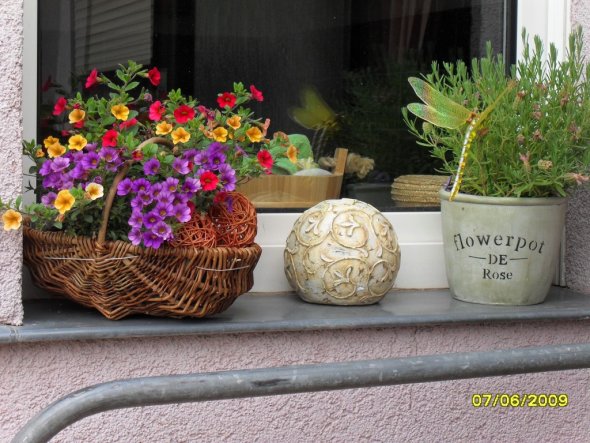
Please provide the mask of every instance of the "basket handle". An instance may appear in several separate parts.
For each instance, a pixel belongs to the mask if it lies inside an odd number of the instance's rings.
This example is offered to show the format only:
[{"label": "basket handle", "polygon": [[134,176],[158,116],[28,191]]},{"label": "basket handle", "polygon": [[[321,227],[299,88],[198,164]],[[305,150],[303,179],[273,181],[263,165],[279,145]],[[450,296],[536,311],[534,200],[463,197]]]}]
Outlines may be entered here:
[{"label": "basket handle", "polygon": [[[130,159],[125,161],[123,166],[114,179],[105,199],[105,203],[102,214],[102,218],[98,234],[97,241],[99,244],[103,244],[106,239],[106,234],[108,226],[108,222],[113,202],[117,192],[117,188],[120,182],[124,179],[132,164],[139,160]],[[167,139],[160,137],[152,137],[139,144],[133,152],[141,151],[142,148],[148,144],[153,143],[161,144],[173,149],[174,145]]]}]

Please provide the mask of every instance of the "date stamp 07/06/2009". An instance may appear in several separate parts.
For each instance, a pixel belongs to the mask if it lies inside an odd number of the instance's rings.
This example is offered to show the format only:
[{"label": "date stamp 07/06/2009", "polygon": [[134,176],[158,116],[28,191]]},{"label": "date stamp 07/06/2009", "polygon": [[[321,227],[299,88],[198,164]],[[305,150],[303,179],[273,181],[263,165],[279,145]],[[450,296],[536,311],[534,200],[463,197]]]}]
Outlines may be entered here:
[{"label": "date stamp 07/06/2009", "polygon": [[562,408],[568,406],[569,402],[569,398],[568,394],[562,393],[542,393],[538,394],[530,393],[475,393],[471,395],[471,403],[474,408],[494,408],[498,407],[505,408]]}]

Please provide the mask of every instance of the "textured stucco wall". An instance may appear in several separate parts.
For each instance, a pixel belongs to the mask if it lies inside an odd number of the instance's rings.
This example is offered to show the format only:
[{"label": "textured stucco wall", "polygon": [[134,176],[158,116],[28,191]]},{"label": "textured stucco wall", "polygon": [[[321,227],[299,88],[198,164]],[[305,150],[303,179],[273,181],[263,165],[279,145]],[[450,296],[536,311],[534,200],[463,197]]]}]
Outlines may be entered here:
[{"label": "textured stucco wall", "polygon": [[[590,434],[590,369],[503,377],[272,397],[110,411],[84,419],[61,433],[52,441],[67,442],[298,442],[397,442],[416,441],[585,442]],[[222,336],[68,342],[0,346],[0,418],[0,441],[8,441],[29,417],[51,401],[71,391],[92,384],[120,378],[234,369],[422,355],[451,352],[502,349],[548,344],[589,342],[590,332],[587,322],[566,323],[541,323],[398,328],[371,330],[251,334]],[[471,393],[568,393],[571,404],[564,408],[473,408],[470,403]]]},{"label": "textured stucco wall", "polygon": [[[568,286],[585,293],[590,293],[590,192],[590,185],[576,191],[572,199],[570,199],[567,217],[566,238],[566,281]],[[590,0],[573,0],[571,6],[572,26],[581,26],[584,31],[584,46],[587,61],[590,61]]]},{"label": "textured stucco wall", "polygon": [[[21,151],[22,129],[22,96],[23,0],[3,0],[0,10],[0,114],[2,118],[2,131],[0,131],[0,197],[4,201],[13,200],[21,193],[22,183],[22,158]],[[0,323],[21,324],[23,315],[21,299],[21,284],[22,240],[20,230],[0,234],[0,286],[2,293],[0,300]]]}]

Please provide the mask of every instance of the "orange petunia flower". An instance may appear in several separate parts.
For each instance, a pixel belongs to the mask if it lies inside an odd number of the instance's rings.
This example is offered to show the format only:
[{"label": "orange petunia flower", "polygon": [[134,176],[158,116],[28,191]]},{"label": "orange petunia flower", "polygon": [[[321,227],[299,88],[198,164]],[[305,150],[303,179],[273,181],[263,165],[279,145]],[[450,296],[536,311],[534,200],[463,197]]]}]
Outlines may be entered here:
[{"label": "orange petunia flower", "polygon": [[59,157],[64,154],[65,154],[66,150],[66,148],[58,142],[57,142],[47,148],[48,155],[50,158],[54,158]]},{"label": "orange petunia flower", "polygon": [[174,144],[183,143],[185,143],[190,140],[190,133],[188,132],[183,128],[179,127],[171,133],[172,138]]},{"label": "orange petunia flower", "polygon": [[235,130],[239,129],[241,126],[241,117],[237,115],[231,116],[233,117],[228,118],[226,122],[228,126]]},{"label": "orange petunia flower", "polygon": [[97,183],[92,182],[94,183],[89,183],[85,188],[85,197],[91,200],[95,200],[104,196],[104,189],[102,185]]},{"label": "orange petunia flower", "polygon": [[263,135],[261,131],[258,127],[254,126],[249,129],[245,132],[247,136],[251,142],[258,142],[262,141]]},{"label": "orange petunia flower", "polygon": [[69,122],[72,124],[79,123],[77,122],[83,121],[86,115],[85,111],[81,109],[75,109],[70,112],[69,117]]},{"label": "orange petunia flower", "polygon": [[129,113],[130,112],[128,107],[123,104],[118,104],[111,107],[111,112],[114,117],[119,120],[125,121],[128,119]]},{"label": "orange petunia flower", "polygon": [[75,202],[75,198],[70,192],[69,190],[62,190],[58,193],[54,203],[54,207],[58,210],[60,214],[64,214],[72,208]]},{"label": "orange petunia flower", "polygon": [[173,129],[173,125],[169,123],[164,121],[156,125],[156,134],[159,135],[165,135],[170,133]]},{"label": "orange petunia flower", "polygon": [[294,145],[290,145],[288,149],[287,150],[286,154],[291,163],[296,164],[298,159],[297,160],[298,150]]},{"label": "orange petunia flower", "polygon": [[59,139],[56,138],[52,136],[48,136],[48,137],[44,139],[43,143],[44,143],[45,148],[49,148],[52,145],[56,143],[59,143]]},{"label": "orange petunia flower", "polygon": [[87,140],[82,135],[78,134],[69,138],[68,142],[68,146],[70,150],[72,150],[81,151],[87,144]]},{"label": "orange petunia flower", "polygon": [[223,143],[227,141],[228,132],[225,128],[221,127],[216,127],[212,132],[215,141]]},{"label": "orange petunia flower", "polygon": [[2,215],[2,220],[4,224],[4,230],[6,231],[11,230],[15,230],[20,228],[22,221],[22,216],[19,212],[9,209]]}]

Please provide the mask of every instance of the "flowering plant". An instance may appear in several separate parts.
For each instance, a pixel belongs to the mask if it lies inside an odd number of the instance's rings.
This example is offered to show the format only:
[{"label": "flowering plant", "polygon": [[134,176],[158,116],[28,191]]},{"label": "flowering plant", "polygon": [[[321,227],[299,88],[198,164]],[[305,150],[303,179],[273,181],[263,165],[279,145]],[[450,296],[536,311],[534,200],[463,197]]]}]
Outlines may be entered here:
[{"label": "flowering plant", "polygon": [[93,70],[86,79],[85,90],[101,86],[110,90],[108,97],[78,93],[72,98],[59,97],[52,112],[61,122],[61,133],[44,138],[42,145],[24,142],[24,151],[36,162],[31,172],[38,174],[41,183],[38,189],[41,202],[22,207],[20,199],[0,205],[4,210],[4,229],[17,229],[21,222],[21,212],[29,215],[33,227],[43,230],[58,229],[70,234],[96,237],[104,214],[106,189],[116,194],[108,218],[108,239],[129,241],[134,244],[155,248],[172,239],[177,229],[190,219],[194,211],[206,212],[211,204],[226,204],[231,211],[231,198],[228,194],[241,179],[269,172],[273,165],[272,149],[278,140],[266,138],[270,121],[257,118],[245,105],[251,100],[263,101],[263,94],[253,84],[247,90],[242,83],[234,83],[233,90],[219,94],[216,108],[206,107],[193,98],[182,95],[181,90],[171,90],[165,98],[155,99],[146,87],[160,84],[160,73],[157,68],[148,69],[131,61],[116,71],[117,81]]},{"label": "flowering plant", "polygon": [[[508,75],[502,56],[493,57],[489,44],[487,56],[479,60],[474,59],[469,69],[464,63],[445,63],[441,72],[436,62],[425,80],[410,79],[412,85],[424,103],[412,104],[403,109],[404,119],[411,132],[418,140],[418,144],[429,148],[433,157],[439,159],[442,165],[441,172],[454,177],[453,189],[468,194],[501,197],[542,197],[565,196],[571,186],[589,181],[590,151],[588,144],[590,139],[590,67],[582,58],[582,33],[578,30],[570,34],[568,51],[563,61],[559,61],[556,48],[551,44],[546,60],[540,37],[535,37],[532,47],[528,42],[528,35],[523,31],[523,57]],[[417,120],[410,118],[409,110],[426,121],[419,126]]]}]

